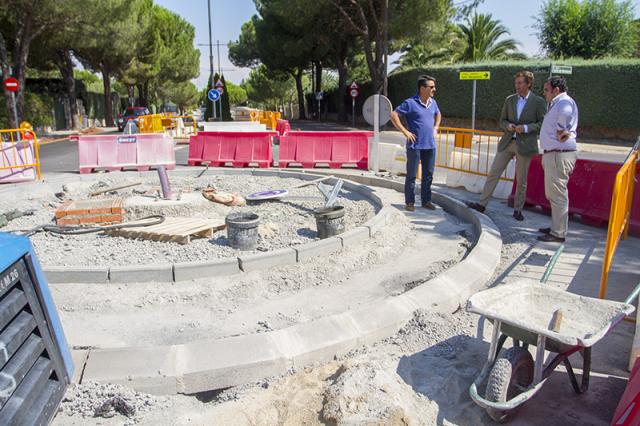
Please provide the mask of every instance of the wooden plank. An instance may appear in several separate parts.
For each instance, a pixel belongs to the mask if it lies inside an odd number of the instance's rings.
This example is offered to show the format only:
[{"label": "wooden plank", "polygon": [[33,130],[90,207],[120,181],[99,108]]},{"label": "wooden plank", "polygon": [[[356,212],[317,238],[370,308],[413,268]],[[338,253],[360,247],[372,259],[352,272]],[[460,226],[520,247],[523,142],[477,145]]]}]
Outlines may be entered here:
[{"label": "wooden plank", "polygon": [[117,229],[105,231],[105,235],[118,236],[134,239],[142,239],[165,242],[174,242],[182,244],[186,244],[190,242],[192,235],[207,237],[213,237],[215,232],[226,227],[223,219],[178,218],[168,217],[163,223],[146,227],[137,227]]}]

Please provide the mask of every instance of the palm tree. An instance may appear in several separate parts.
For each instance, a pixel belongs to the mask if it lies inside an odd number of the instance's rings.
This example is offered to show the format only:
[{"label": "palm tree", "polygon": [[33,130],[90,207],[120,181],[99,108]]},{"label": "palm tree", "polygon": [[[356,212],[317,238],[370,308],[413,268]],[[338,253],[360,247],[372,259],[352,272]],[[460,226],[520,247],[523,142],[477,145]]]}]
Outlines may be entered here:
[{"label": "palm tree", "polygon": [[458,24],[460,36],[465,43],[465,47],[456,59],[462,62],[474,62],[486,60],[519,59],[526,59],[526,55],[517,51],[517,47],[520,43],[511,38],[499,40],[503,35],[509,35],[509,31],[501,24],[499,20],[493,20],[491,14],[479,14],[475,13],[472,17],[468,18],[466,24]]}]

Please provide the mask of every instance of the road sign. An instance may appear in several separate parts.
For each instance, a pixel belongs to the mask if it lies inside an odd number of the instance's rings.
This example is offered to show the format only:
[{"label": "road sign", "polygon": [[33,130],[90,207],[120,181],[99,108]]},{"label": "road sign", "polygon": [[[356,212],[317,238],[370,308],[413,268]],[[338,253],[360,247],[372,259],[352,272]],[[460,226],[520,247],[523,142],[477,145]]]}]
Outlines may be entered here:
[{"label": "road sign", "polygon": [[323,98],[323,92],[316,92],[316,100],[321,101]]},{"label": "road sign", "polygon": [[353,81],[349,88],[352,89],[359,89],[359,87],[355,81]]},{"label": "road sign", "polygon": [[490,78],[490,74],[492,74],[488,71],[474,71],[470,72],[460,72],[460,80],[489,80]]},{"label": "road sign", "polygon": [[221,96],[224,92],[224,84],[220,81],[222,80],[218,80],[216,84],[215,85],[216,90],[218,91]]},{"label": "road sign", "polygon": [[356,98],[359,96],[359,90],[356,88],[352,88],[350,91],[350,96],[355,99]]},{"label": "road sign", "polygon": [[551,74],[562,74],[571,75],[572,73],[572,66],[560,65],[552,64],[551,67]]},{"label": "road sign", "polygon": [[224,85],[221,80],[218,80],[215,85],[216,89],[218,87],[224,87]]},{"label": "road sign", "polygon": [[215,102],[219,100],[221,95],[217,89],[212,89],[208,91],[207,95],[209,100],[213,102]]},{"label": "road sign", "polygon": [[9,91],[14,92],[18,91],[19,87],[19,83],[17,79],[13,77],[8,77],[8,78],[4,80],[4,86],[5,90]]},{"label": "road sign", "polygon": [[[382,95],[379,95],[379,125],[382,126],[388,122],[390,118],[390,114],[392,110],[392,105],[389,99]],[[363,115],[365,119],[370,125],[374,125],[374,99],[376,95],[371,95],[365,102],[363,106]]]},{"label": "road sign", "polygon": [[220,95],[224,94],[224,88],[222,87],[216,87],[216,89],[215,89]]}]

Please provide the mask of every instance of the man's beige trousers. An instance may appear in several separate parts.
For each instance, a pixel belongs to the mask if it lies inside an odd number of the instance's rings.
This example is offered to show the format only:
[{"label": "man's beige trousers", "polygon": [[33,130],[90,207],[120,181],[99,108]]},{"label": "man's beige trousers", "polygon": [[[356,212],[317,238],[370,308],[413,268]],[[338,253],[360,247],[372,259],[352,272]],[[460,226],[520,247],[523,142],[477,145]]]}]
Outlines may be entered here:
[{"label": "man's beige trousers", "polygon": [[568,230],[568,224],[569,202],[567,185],[571,174],[573,172],[577,158],[577,152],[550,152],[543,155],[542,160],[542,164],[544,171],[545,195],[551,206],[552,214],[551,234],[560,238],[565,238]]},{"label": "man's beige trousers", "polygon": [[514,210],[522,210],[525,202],[528,172],[532,157],[518,154],[516,141],[514,139],[504,150],[496,153],[483,189],[479,202],[483,206],[487,205],[498,183],[501,176],[514,156],[516,157],[516,173],[517,185],[514,206]]}]

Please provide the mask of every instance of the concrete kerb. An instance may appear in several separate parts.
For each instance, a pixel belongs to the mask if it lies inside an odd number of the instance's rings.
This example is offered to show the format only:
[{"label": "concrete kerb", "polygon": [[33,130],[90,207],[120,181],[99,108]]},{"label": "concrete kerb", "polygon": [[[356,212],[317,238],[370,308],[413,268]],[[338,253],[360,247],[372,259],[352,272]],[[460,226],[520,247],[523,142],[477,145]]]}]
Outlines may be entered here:
[{"label": "concrete kerb", "polygon": [[[212,274],[227,275],[244,272],[237,258],[192,262],[184,262],[167,265],[141,265],[105,267],[74,267],[42,266],[45,274],[51,283],[91,283],[102,284],[110,282],[138,282],[161,281],[175,282],[189,280]],[[361,185],[372,180],[365,176],[342,174],[335,170],[274,170],[252,169],[210,168],[204,175],[234,175],[275,176],[283,178],[300,179],[309,181],[331,174],[336,177],[328,181],[334,183],[339,178],[344,179],[344,189],[361,195],[375,206],[376,215],[363,225],[369,228],[369,237],[373,236],[386,223],[386,219],[376,220],[384,208],[383,200],[375,194],[375,190]],[[327,255],[343,248],[343,239],[335,239],[328,241],[322,240],[295,247],[297,262],[319,255]],[[247,259],[245,263],[247,269],[256,270],[261,266],[266,268],[291,264],[291,251],[284,250],[249,256],[240,256]],[[69,175],[65,174],[48,178],[45,184],[59,186],[79,180],[90,181],[95,178],[90,175]],[[169,176],[196,176],[203,170],[190,168],[178,169],[168,171]],[[0,188],[0,193],[9,193],[13,191],[25,191],[25,185],[35,185],[39,181],[27,184],[14,184]],[[157,172],[153,170],[145,172],[124,172],[131,176],[143,177]],[[348,180],[353,177],[362,182],[358,184]],[[351,234],[347,234],[345,239],[350,239]],[[351,238],[350,245],[355,242]],[[265,259],[258,259],[261,255]]]},{"label": "concrete kerb", "polygon": [[[372,302],[361,308],[271,332],[216,340],[207,340],[157,348],[161,354],[176,354],[175,366],[159,370],[175,372],[173,377],[164,374],[159,378],[157,369],[149,365],[139,371],[135,365],[120,365],[115,370],[111,361],[102,366],[94,364],[107,359],[89,356],[83,380],[110,381],[124,383],[140,391],[155,393],[192,393],[238,385],[276,374],[284,373],[292,368],[318,362],[325,362],[364,344],[369,344],[394,333],[411,318],[415,309],[428,307],[435,311],[452,312],[464,303],[469,296],[485,285],[499,263],[502,244],[499,231],[489,219],[466,208],[464,204],[438,193],[434,193],[434,201],[447,211],[471,222],[477,238],[473,248],[461,262],[429,281],[429,285],[419,286],[397,297]],[[125,348],[93,351],[119,355],[109,358],[123,361],[129,357],[140,359],[148,348]],[[165,366],[167,355],[149,360]]]}]

